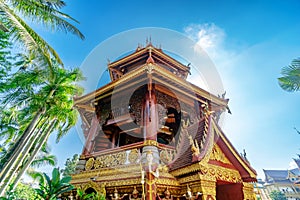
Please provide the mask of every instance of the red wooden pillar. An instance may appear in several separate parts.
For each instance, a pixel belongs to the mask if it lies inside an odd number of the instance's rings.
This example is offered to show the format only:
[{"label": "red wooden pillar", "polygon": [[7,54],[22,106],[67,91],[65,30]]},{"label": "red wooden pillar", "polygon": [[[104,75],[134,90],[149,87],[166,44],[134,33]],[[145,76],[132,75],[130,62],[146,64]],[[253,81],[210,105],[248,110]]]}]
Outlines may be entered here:
[{"label": "red wooden pillar", "polygon": [[159,155],[157,147],[157,143],[158,121],[158,114],[157,103],[155,93],[155,89],[152,82],[152,64],[147,62],[149,64],[147,69],[148,77],[147,90],[143,107],[143,110],[144,140],[151,140],[155,142],[145,142],[146,146],[143,147],[142,160],[143,167],[146,172],[146,182],[145,180],[146,186],[146,193],[145,195],[147,200],[156,200],[156,181],[157,177],[155,177],[155,171],[158,166],[159,162]]},{"label": "red wooden pillar", "polygon": [[146,93],[146,98],[144,108],[144,139],[147,140],[152,140],[156,141],[157,139],[158,121],[158,115],[157,111],[156,98],[153,91],[150,91],[147,95]]},{"label": "red wooden pillar", "polygon": [[155,178],[153,174],[148,172],[147,174],[146,189],[147,194],[146,195],[146,199],[149,200],[156,200],[156,189]]}]

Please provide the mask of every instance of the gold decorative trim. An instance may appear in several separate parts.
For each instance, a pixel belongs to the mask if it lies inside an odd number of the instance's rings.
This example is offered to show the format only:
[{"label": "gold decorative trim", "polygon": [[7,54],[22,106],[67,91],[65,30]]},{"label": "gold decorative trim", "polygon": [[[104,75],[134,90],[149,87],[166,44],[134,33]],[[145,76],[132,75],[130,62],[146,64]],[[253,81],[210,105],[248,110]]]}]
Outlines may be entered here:
[{"label": "gold decorative trim", "polygon": [[93,158],[89,158],[86,163],[85,168],[85,170],[89,170],[92,169],[92,168],[94,164],[94,158],[92,157]]},{"label": "gold decorative trim", "polygon": [[108,176],[116,174],[122,174],[135,173],[140,171],[140,165],[127,165],[120,167],[120,166],[113,168],[108,168],[96,169],[87,171],[83,171],[78,174],[76,174],[72,175],[72,180],[76,180],[80,179],[85,180],[93,177],[97,177]]},{"label": "gold decorative trim", "polygon": [[190,173],[200,171],[200,167],[199,162],[196,163],[183,168],[177,169],[173,171],[170,172],[172,175],[176,177],[179,176]]},{"label": "gold decorative trim", "polygon": [[164,150],[161,150],[160,154],[160,158],[163,163],[166,164],[170,163],[173,159],[174,157],[174,151],[166,149],[162,149]]},{"label": "gold decorative trim", "polygon": [[158,178],[157,180],[156,178],[156,184],[171,186],[180,186],[179,182],[173,179],[162,178]]},{"label": "gold decorative trim", "polygon": [[137,162],[139,157],[139,153],[138,149],[132,149],[129,154],[128,157],[129,162],[132,163],[132,164]]},{"label": "gold decorative trim", "polygon": [[235,183],[239,183],[243,182],[241,177],[238,171],[233,169],[229,169],[224,167],[208,164],[207,166],[202,166],[201,169],[202,174],[207,174],[214,177],[218,180],[220,180]]},{"label": "gold decorative trim", "polygon": [[172,175],[174,176],[178,176],[194,172],[199,172],[203,175],[207,175],[213,177],[214,177],[218,180],[226,181],[234,183],[241,182],[242,182],[242,179],[238,171],[233,169],[229,169],[224,167],[207,164],[203,165],[199,163],[195,163],[197,164],[190,165],[189,167],[183,168],[182,169],[171,172]]},{"label": "gold decorative trim", "polygon": [[157,141],[153,140],[145,140],[144,142],[144,146],[154,146],[158,147],[159,146]]},{"label": "gold decorative trim", "polygon": [[185,184],[190,183],[196,181],[200,181],[200,177],[199,174],[195,174],[193,175],[181,178],[178,179],[179,183],[181,184]]},{"label": "gold decorative trim", "polygon": [[88,188],[92,188],[98,193],[100,193],[104,195],[105,197],[106,195],[105,185],[103,184],[97,184],[96,182],[90,181],[89,182],[82,184],[77,185],[84,191],[88,189]]},{"label": "gold decorative trim", "polygon": [[254,187],[253,184],[249,183],[243,182],[243,186],[244,200],[253,200],[257,199],[255,197]]},{"label": "gold decorative trim", "polygon": [[217,144],[215,144],[212,151],[210,156],[210,160],[213,160],[221,162],[225,164],[231,164],[231,163],[225,155]]}]

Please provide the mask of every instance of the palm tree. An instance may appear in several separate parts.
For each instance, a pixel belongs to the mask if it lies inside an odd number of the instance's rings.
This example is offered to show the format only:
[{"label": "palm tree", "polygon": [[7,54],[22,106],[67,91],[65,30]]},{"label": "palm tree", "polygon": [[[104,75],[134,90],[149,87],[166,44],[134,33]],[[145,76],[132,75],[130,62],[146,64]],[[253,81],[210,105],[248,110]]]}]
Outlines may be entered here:
[{"label": "palm tree", "polygon": [[296,59],[294,59],[290,65],[282,68],[281,75],[282,73],[282,77],[278,78],[279,84],[281,88],[289,92],[299,91],[300,89],[300,58]]},{"label": "palm tree", "polygon": [[12,189],[15,189],[19,181],[24,174],[25,172],[30,171],[29,173],[33,174],[34,169],[31,168],[34,167],[34,168],[46,165],[55,166],[57,162],[57,160],[55,156],[50,154],[50,150],[49,149],[45,143],[45,141],[39,141],[38,145],[34,145],[37,146],[35,149],[32,149],[28,157],[24,162],[20,168],[20,171],[18,171],[17,175],[14,180],[12,185]]},{"label": "palm tree", "polygon": [[52,172],[52,176],[51,180],[50,177],[45,173],[43,173],[43,179],[40,180],[40,182],[39,187],[41,188],[36,189],[36,191],[40,197],[41,196],[43,199],[48,200],[54,200],[60,195],[63,193],[70,191],[74,188],[69,182],[71,181],[71,177],[69,176],[67,176],[62,178],[61,179],[59,170],[56,168],[54,168]]},{"label": "palm tree", "polygon": [[15,0],[0,0],[0,26],[0,30],[8,32],[11,36],[13,42],[18,43],[25,47],[27,51],[36,55],[36,61],[40,66],[52,68],[51,58],[54,58],[59,64],[64,65],[56,51],[39,35],[29,26],[23,18],[41,25],[52,31],[58,31],[69,32],[83,39],[85,38],[82,33],[73,25],[67,21],[77,22],[74,18],[60,11],[66,4],[63,0]]},{"label": "palm tree", "polygon": [[53,131],[57,131],[57,141],[68,132],[71,127],[74,126],[77,120],[77,113],[73,106],[73,95],[82,93],[82,88],[75,83],[83,78],[79,69],[73,69],[69,70],[62,68],[56,61],[52,61],[53,65],[51,69],[52,75],[50,78],[48,71],[37,68],[29,69],[22,69],[17,72],[9,79],[7,79],[6,84],[1,85],[6,95],[2,102],[2,107],[19,108],[18,118],[21,118],[23,123],[20,129],[19,137],[9,157],[2,168],[0,175],[0,181],[2,184],[0,188],[1,195],[3,193],[11,181],[26,157],[23,155],[27,155],[31,149],[35,149],[25,166],[28,167],[42,145],[46,142],[48,137]]}]

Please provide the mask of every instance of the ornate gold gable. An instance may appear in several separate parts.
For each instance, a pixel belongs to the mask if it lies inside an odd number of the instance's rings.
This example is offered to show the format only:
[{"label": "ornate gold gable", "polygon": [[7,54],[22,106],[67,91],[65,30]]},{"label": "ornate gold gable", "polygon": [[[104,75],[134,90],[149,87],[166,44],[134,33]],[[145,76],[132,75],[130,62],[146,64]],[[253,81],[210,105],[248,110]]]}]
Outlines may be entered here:
[{"label": "ornate gold gable", "polygon": [[214,144],[212,151],[210,155],[209,161],[210,160],[217,161],[225,164],[229,164],[232,165],[232,164],[225,155],[217,144]]}]

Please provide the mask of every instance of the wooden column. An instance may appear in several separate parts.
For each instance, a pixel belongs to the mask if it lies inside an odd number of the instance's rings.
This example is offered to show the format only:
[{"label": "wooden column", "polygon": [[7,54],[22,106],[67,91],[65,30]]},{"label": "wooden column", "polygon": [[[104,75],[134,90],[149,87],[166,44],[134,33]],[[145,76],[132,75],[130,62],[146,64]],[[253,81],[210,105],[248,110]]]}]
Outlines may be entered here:
[{"label": "wooden column", "polygon": [[144,109],[144,134],[145,140],[152,140],[156,141],[157,139],[158,122],[158,118],[156,100],[155,96],[152,91],[145,95],[147,96],[146,97]]},{"label": "wooden column", "polygon": [[157,143],[158,121],[158,114],[156,98],[155,93],[155,88],[153,87],[152,78],[153,63],[148,63],[146,68],[148,79],[147,86],[147,90],[145,95],[145,99],[143,107],[143,120],[144,130],[143,128],[144,134],[144,145],[142,155],[142,164],[144,169],[146,173],[146,193],[145,195],[147,200],[156,200],[156,179],[158,178],[158,174],[156,172],[159,162],[159,155],[157,147]]},{"label": "wooden column", "polygon": [[152,71],[151,64],[149,64],[147,74],[148,72],[148,79],[146,96],[143,108],[144,112],[143,113],[144,133],[144,136],[145,140],[157,140],[158,122],[158,116],[157,103],[155,93],[155,88],[153,87],[152,78]]},{"label": "wooden column", "polygon": [[91,128],[89,130],[87,138],[85,144],[82,154],[85,155],[89,155],[91,153],[93,145],[93,140],[95,137],[98,131],[99,122],[96,115],[94,115],[91,122]]},{"label": "wooden column", "polygon": [[154,175],[150,173],[147,173],[146,189],[146,199],[149,200],[156,200],[156,187],[155,180],[156,182]]}]

